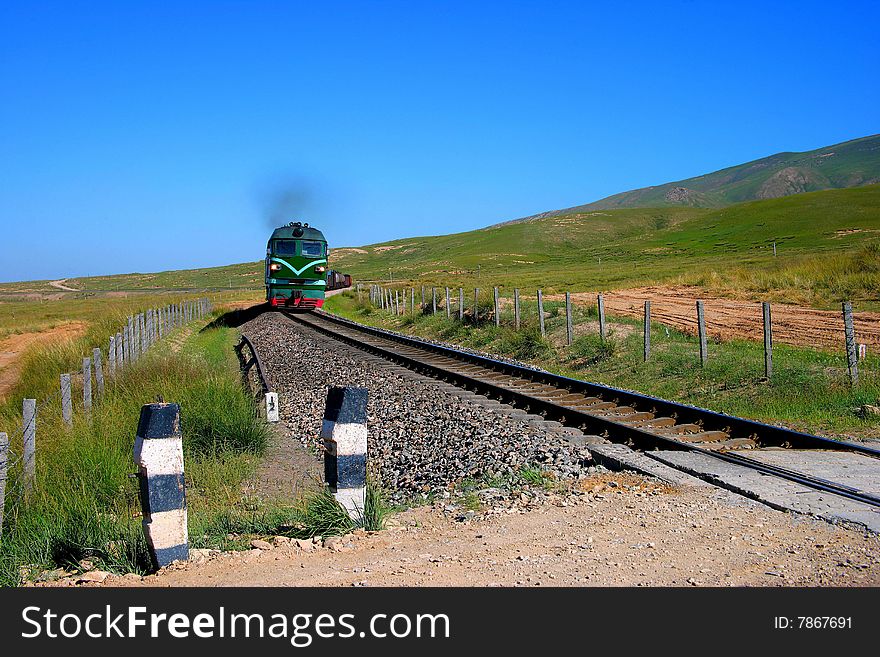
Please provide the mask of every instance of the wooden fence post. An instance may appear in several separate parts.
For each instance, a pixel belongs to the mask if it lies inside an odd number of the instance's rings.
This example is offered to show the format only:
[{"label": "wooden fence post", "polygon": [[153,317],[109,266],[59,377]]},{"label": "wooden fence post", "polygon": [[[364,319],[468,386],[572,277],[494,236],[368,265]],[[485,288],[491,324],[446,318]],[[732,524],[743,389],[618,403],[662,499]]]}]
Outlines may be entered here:
[{"label": "wooden fence post", "polygon": [[702,366],[706,365],[708,356],[707,351],[707,340],[704,310],[704,305],[702,300],[697,300],[696,304],[698,328],[699,348],[700,361]]},{"label": "wooden fence post", "polygon": [[597,301],[597,307],[599,326],[599,331],[600,337],[603,341],[606,336],[605,310],[604,303],[604,299],[602,294],[598,294]]},{"label": "wooden fence post", "polygon": [[459,320],[463,322],[464,316],[464,303],[463,288],[459,286]]},{"label": "wooden fence post", "polygon": [[570,292],[565,292],[566,314],[566,319],[567,341],[568,346],[571,346],[573,341],[572,311],[571,305]]},{"label": "wooden fence post", "polygon": [[445,307],[447,319],[451,319],[450,296],[450,290],[447,285],[445,288]]},{"label": "wooden fence post", "polygon": [[414,291],[415,293],[415,288],[411,286],[411,293],[410,297],[411,307],[411,315],[415,316],[415,309],[414,305],[415,297]]},{"label": "wooden fence post", "polygon": [[644,361],[649,360],[650,350],[650,301],[646,300],[644,303]]},{"label": "wooden fence post", "polygon": [[519,289],[514,287],[514,303],[515,325],[515,330],[518,331],[520,330],[521,319],[520,314],[520,308]]},{"label": "wooden fence post", "polygon": [[22,456],[23,460],[24,489],[27,494],[33,489],[35,478],[35,440],[36,418],[36,399],[23,399],[23,421],[22,426],[23,448]]},{"label": "wooden fence post", "polygon": [[7,478],[8,460],[8,437],[6,433],[0,432],[0,537],[2,537],[3,521],[5,498],[5,491]]},{"label": "wooden fence post", "polygon": [[851,302],[847,301],[842,303],[845,335],[845,344],[848,368],[851,384],[854,386],[858,384],[858,368],[857,351],[854,331],[854,327]]},{"label": "wooden fence post", "polygon": [[479,319],[479,307],[478,300],[479,288],[474,288],[474,323],[478,325]]},{"label": "wooden fence post", "polygon": [[545,325],[543,305],[543,298],[541,289],[537,289],[537,308],[539,320],[540,332],[541,336],[544,337],[546,333],[545,332]]},{"label": "wooden fence post", "polygon": [[102,361],[102,354],[100,348],[93,348],[93,360],[95,372],[95,377],[97,388],[97,392],[98,396],[103,396],[105,391]]},{"label": "wooden fence post", "polygon": [[421,287],[421,307],[425,308],[425,287],[423,284]]},{"label": "wooden fence post", "polygon": [[500,326],[500,309],[499,294],[498,287],[493,287],[494,310],[495,326],[498,327]]},{"label": "wooden fence post", "polygon": [[83,398],[84,410],[87,415],[90,413],[92,402],[91,368],[91,362],[89,358],[83,358],[82,362],[83,384]]},{"label": "wooden fence post", "polygon": [[762,302],[763,326],[764,350],[765,378],[770,379],[772,375],[772,337],[771,314],[771,307],[769,302]]},{"label": "wooden fence post", "polygon": [[61,374],[60,377],[61,399],[62,411],[62,418],[65,425],[70,426],[72,425],[72,407],[71,384],[71,374]]},{"label": "wooden fence post", "polygon": [[432,294],[432,314],[436,314],[437,312],[437,302],[436,287],[431,286],[433,287],[431,288]]}]

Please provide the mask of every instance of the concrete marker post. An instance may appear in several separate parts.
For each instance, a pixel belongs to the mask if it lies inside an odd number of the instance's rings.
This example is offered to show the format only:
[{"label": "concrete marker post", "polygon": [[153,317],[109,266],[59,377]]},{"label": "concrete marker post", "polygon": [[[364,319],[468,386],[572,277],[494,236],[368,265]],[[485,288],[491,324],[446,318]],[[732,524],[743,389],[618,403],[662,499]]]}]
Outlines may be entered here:
[{"label": "concrete marker post", "polygon": [[71,374],[60,374],[61,403],[62,407],[62,418],[65,425],[69,427],[72,426],[72,407],[71,384]]},{"label": "concrete marker post", "polygon": [[769,302],[762,302],[763,328],[764,355],[765,377],[769,380],[772,376],[772,336],[771,313],[771,306]]},{"label": "concrete marker post", "polygon": [[520,303],[519,292],[519,288],[514,288],[514,304],[515,326],[515,330],[519,331],[521,326]]},{"label": "concrete marker post", "polygon": [[702,366],[706,365],[708,356],[707,347],[707,339],[704,310],[704,305],[702,300],[697,300],[696,303],[698,329],[700,361]]},{"label": "concrete marker post", "polygon": [[116,368],[116,352],[115,335],[111,335],[109,339],[108,350],[108,370],[110,377],[114,377]]},{"label": "concrete marker post", "polygon": [[35,457],[36,419],[36,399],[23,399],[23,415],[22,426],[23,452],[22,450],[24,487],[25,493],[29,493],[33,490],[35,479],[36,462]]},{"label": "concrete marker post", "polygon": [[571,347],[573,340],[572,311],[571,305],[570,292],[565,292],[566,316],[567,345]]},{"label": "concrete marker post", "polygon": [[364,515],[366,500],[367,425],[367,412],[368,392],[366,388],[350,387],[331,387],[328,392],[320,437],[324,440],[325,462],[325,480],[335,499],[348,513],[353,520],[360,520]]},{"label": "concrete marker post", "polygon": [[644,348],[643,352],[644,360],[646,363],[649,359],[650,353],[650,301],[646,300],[644,303]]},{"label": "concrete marker post", "polygon": [[175,561],[186,561],[189,557],[186,494],[179,405],[171,403],[155,403],[142,406],[133,453],[140,483],[140,494],[143,517],[142,525],[154,566],[159,569]]},{"label": "concrete marker post", "polygon": [[6,433],[0,431],[0,537],[2,537],[3,522],[5,499],[5,491],[7,478],[8,460],[8,437]]},{"label": "concrete marker post", "polygon": [[496,327],[500,327],[500,305],[499,292],[498,287],[493,287],[494,316],[494,322]]},{"label": "concrete marker post", "polygon": [[543,299],[542,290],[538,288],[537,293],[537,309],[539,321],[540,333],[543,338],[546,335],[543,305]]},{"label": "concrete marker post", "polygon": [[83,405],[85,414],[89,415],[91,410],[92,402],[92,387],[91,364],[90,358],[83,358],[82,363],[83,385]]},{"label": "concrete marker post", "polygon": [[93,348],[93,354],[92,358],[95,372],[95,378],[97,389],[97,396],[103,396],[105,389],[102,362],[102,354],[100,348]]},{"label": "concrete marker post", "polygon": [[604,302],[604,298],[602,294],[598,294],[597,301],[597,307],[599,326],[599,330],[600,338],[604,341],[606,334],[605,311]]},{"label": "concrete marker post", "polygon": [[278,392],[267,392],[265,395],[265,400],[266,418],[267,422],[274,423],[280,421],[280,413],[278,397]]},{"label": "concrete marker post", "polygon": [[844,323],[845,345],[848,369],[850,381],[853,386],[857,385],[859,377],[856,341],[854,331],[854,326],[851,302],[847,301],[842,303],[842,307]]}]

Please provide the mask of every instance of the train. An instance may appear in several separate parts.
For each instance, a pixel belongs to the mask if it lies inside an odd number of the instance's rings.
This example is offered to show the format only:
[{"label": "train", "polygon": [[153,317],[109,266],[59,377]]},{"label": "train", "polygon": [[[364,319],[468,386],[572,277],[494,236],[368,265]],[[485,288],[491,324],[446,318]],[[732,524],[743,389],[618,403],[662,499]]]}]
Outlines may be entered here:
[{"label": "train", "polygon": [[265,271],[266,300],[272,308],[314,309],[323,307],[325,297],[325,291],[350,287],[353,282],[350,275],[328,269],[329,250],[327,241],[322,232],[306,223],[296,221],[277,228],[273,232],[267,244]]}]

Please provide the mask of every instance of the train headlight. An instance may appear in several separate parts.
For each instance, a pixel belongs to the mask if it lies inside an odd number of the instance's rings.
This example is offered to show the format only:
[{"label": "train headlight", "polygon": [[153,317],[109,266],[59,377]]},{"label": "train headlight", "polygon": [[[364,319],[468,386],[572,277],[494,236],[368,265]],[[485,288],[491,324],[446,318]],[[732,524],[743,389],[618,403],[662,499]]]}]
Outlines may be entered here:
[{"label": "train headlight", "polygon": [[271,263],[269,267],[270,271],[278,271],[281,269],[281,265],[277,263]]},{"label": "train headlight", "polygon": [[316,272],[322,272],[326,271],[326,267],[322,266],[318,266],[314,268]]}]

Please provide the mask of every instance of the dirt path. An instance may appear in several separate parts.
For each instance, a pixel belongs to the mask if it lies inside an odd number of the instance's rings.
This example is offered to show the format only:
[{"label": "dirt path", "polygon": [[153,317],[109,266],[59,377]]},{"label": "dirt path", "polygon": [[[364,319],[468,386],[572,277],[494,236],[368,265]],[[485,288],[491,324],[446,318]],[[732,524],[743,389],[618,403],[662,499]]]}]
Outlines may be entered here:
[{"label": "dirt path", "polygon": [[18,380],[21,372],[21,358],[24,352],[32,346],[41,344],[58,343],[71,340],[83,334],[88,326],[83,322],[70,322],[60,326],[40,332],[14,334],[0,341],[0,401],[4,398]]},{"label": "dirt path", "polygon": [[61,279],[54,281],[49,281],[49,285],[56,288],[67,291],[81,291],[81,290],[74,288],[68,286],[64,284],[67,279]]},{"label": "dirt path", "polygon": [[313,586],[556,586],[560,585],[629,586],[856,586],[880,584],[880,539],[803,517],[795,517],[709,489],[670,489],[636,475],[621,473],[601,476],[597,492],[523,511],[460,522],[438,508],[423,507],[396,515],[392,529],[373,534],[357,533],[326,547],[286,543],[273,549],[218,555],[198,563],[175,566],[158,574],[141,579],[134,576],[107,578],[105,586]]},{"label": "dirt path", "polygon": [[[699,288],[684,287],[652,286],[604,293],[606,313],[643,318],[645,300],[650,300],[652,320],[693,334],[697,331],[695,301],[701,298],[704,302],[707,330],[710,336],[718,336],[722,339],[741,338],[756,340],[763,340],[762,312],[760,303],[712,297]],[[842,313],[837,311],[826,311],[777,303],[772,306],[773,342],[804,346],[818,346],[842,350],[844,340]],[[857,342],[880,347],[880,313],[855,312],[854,319]],[[572,300],[579,305],[596,305],[596,293],[572,293]],[[564,300],[564,295],[550,295],[551,300]]]}]

